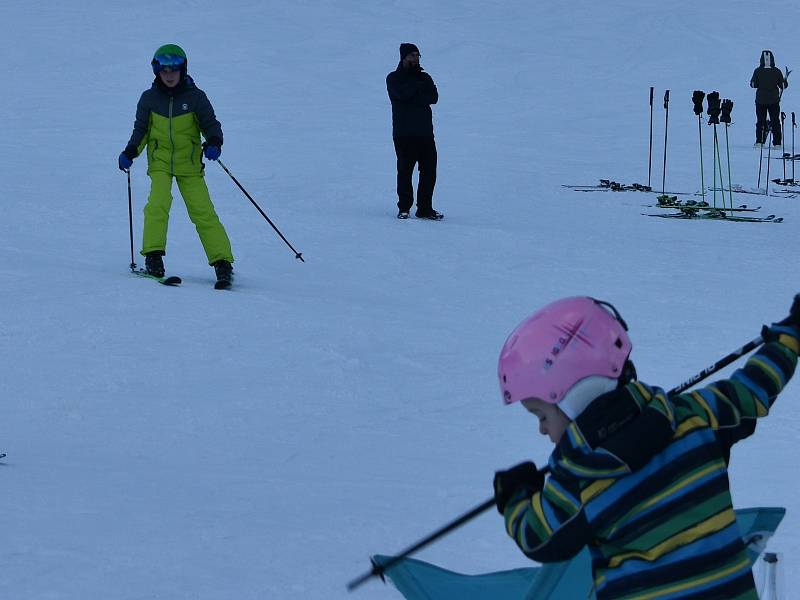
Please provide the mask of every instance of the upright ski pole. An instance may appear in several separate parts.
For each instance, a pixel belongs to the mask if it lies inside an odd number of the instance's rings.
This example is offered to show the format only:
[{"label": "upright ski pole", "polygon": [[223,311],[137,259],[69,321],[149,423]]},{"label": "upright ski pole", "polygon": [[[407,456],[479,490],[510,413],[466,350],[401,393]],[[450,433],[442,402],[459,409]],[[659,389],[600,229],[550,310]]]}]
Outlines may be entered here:
[{"label": "upright ski pole", "polygon": [[130,249],[131,261],[129,266],[132,272],[136,271],[137,266],[134,260],[133,233],[132,208],[132,197],[131,180],[130,169],[126,169],[127,179],[128,203],[129,228],[130,240]]},{"label": "upright ski pole", "polygon": [[793,110],[791,114],[792,120],[792,181],[794,184],[795,176],[795,128],[797,127],[795,117],[795,113]]},{"label": "upright ski pole", "polygon": [[694,106],[693,109],[698,118],[699,148],[700,146],[700,163],[701,185],[701,195],[704,202],[705,200],[704,173],[703,156],[702,133],[702,120],[704,92],[696,89],[693,93],[692,98]]},{"label": "upright ski pole", "polygon": [[219,164],[254,206],[285,243],[295,254],[295,257],[303,262],[304,260],[301,253],[294,249],[288,240],[284,236],[250,195],[228,169],[221,160],[215,161]]},{"label": "upright ski pole", "polygon": [[763,144],[760,144],[759,168],[758,173],[758,178],[757,187],[760,191],[760,182],[762,169],[763,159]]},{"label": "upright ski pole", "polygon": [[665,120],[664,145],[663,170],[662,175],[662,195],[665,195],[665,177],[666,173],[667,153],[668,127],[668,116],[669,94],[669,90],[666,90],[665,93],[664,98]]},{"label": "upright ski pole", "polygon": [[733,105],[733,101],[729,99],[726,99],[722,101],[721,109],[722,115],[720,119],[725,124],[726,142],[726,151],[729,182],[729,198],[732,208],[734,207],[733,198],[733,190],[729,146],[729,139],[728,130],[731,123],[731,116]]},{"label": "upright ski pole", "polygon": [[770,165],[771,157],[771,150],[773,138],[772,131],[772,125],[771,121],[767,121],[768,132],[769,131],[767,140],[768,144],[767,165],[765,187],[765,195],[770,195],[768,194],[769,182]]},{"label": "upright ski pole", "polygon": [[719,118],[721,111],[720,99],[718,91],[712,91],[706,96],[708,105],[707,112],[709,116],[709,124],[713,125],[713,156],[712,154],[714,180],[713,189],[713,205],[716,209],[716,199],[717,193],[716,178],[718,165],[719,165],[720,181],[720,187],[722,191],[723,207],[724,209],[724,183],[722,173],[721,162],[719,158],[719,145],[716,125],[720,122]]},{"label": "upright ski pole", "polygon": [[783,174],[783,180],[786,181],[786,164],[785,141],[785,112],[781,111],[780,115],[781,121],[782,142]]},{"label": "upright ski pole", "polygon": [[652,186],[651,185],[652,157],[653,135],[653,107],[654,87],[651,86],[650,89],[649,102],[650,112],[649,135],[649,148],[648,171],[648,187]]}]

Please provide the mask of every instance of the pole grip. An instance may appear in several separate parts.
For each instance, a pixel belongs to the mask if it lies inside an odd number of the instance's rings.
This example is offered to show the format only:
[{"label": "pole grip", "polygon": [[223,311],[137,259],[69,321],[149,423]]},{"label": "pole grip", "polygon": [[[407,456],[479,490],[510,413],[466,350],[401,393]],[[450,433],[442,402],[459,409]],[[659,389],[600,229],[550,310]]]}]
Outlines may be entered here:
[{"label": "pole grip", "polygon": [[667,90],[665,91],[664,100],[664,108],[666,109],[668,108],[669,100],[669,90]]}]

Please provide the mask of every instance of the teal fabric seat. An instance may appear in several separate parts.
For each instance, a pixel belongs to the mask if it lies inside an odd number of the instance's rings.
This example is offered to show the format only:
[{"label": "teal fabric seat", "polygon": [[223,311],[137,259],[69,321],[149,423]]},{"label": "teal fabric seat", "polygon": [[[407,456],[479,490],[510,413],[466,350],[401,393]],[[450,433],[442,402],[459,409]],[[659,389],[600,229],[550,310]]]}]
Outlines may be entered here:
[{"label": "teal fabric seat", "polygon": [[[405,559],[390,568],[385,575],[407,600],[532,600],[594,598],[590,556],[585,548],[579,555],[567,562],[474,575],[456,573],[416,559]],[[736,509],[736,516],[752,565],[766,548],[766,544],[777,528],[785,514],[785,508],[775,507]],[[377,554],[373,559],[377,564],[385,564],[391,557]]]}]

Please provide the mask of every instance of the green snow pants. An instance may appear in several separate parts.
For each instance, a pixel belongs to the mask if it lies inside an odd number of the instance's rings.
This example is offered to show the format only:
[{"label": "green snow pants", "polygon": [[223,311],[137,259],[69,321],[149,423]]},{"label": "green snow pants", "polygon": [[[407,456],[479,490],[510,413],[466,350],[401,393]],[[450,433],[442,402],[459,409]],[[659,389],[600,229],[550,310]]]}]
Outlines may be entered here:
[{"label": "green snow pants", "polygon": [[[222,259],[232,263],[233,257],[229,238],[215,211],[202,175],[195,176],[175,176],[189,216],[197,231],[210,264]],[[151,183],[151,190],[144,212],[143,241],[141,255],[154,251],[165,251],[169,216],[172,200],[172,174],[154,171],[150,173]]]}]

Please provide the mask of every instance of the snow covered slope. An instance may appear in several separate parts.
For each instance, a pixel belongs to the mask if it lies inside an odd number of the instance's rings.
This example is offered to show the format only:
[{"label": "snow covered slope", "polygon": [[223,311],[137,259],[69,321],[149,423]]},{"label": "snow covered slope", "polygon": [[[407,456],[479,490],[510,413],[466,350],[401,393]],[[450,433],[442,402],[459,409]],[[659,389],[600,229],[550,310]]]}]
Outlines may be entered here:
[{"label": "snow covered slope", "polygon": [[[643,380],[670,388],[757,334],[763,322],[783,317],[800,282],[796,257],[800,198],[738,198],[786,218],[782,225],[665,220],[640,216],[655,197],[638,193],[575,193],[560,186],[599,179],[646,182],[650,85],[656,88],[652,183],[660,186],[663,145],[663,92],[671,89],[667,188],[699,190],[697,121],[691,110],[691,90],[716,90],[735,101],[730,147],[734,183],[755,187],[757,172],[750,76],[763,47],[772,48],[779,66],[798,66],[797,4],[663,2],[656,7],[629,0],[540,5],[518,0],[411,4],[397,1],[195,2],[179,6],[146,0],[130,3],[87,0],[82,6],[35,1],[5,5],[0,34],[4,92],[0,98],[1,300],[0,344],[0,450],[10,453],[0,466],[0,598],[197,598],[344,598],[346,581],[367,569],[370,553],[393,553],[490,496],[493,471],[528,458],[543,462],[550,448],[520,407],[502,407],[495,379],[496,358],[505,336],[528,312],[561,295],[591,294],[614,302],[631,325],[635,358]],[[189,71],[214,104],[226,136],[222,159],[307,260],[298,262],[217,164],[207,165],[207,182],[237,257],[235,290],[218,292],[176,188],[166,265],[185,282],[178,290],[130,276],[126,183],[115,162],[130,134],[137,99],[153,78],[148,63],[156,46],[180,43],[189,54]],[[390,111],[383,78],[397,63],[399,42],[415,41],[441,95],[433,113],[440,163],[434,206],[446,214],[445,222],[396,221]],[[783,505],[789,510],[772,548],[784,554],[787,584],[800,587],[800,496],[794,476],[800,390],[794,382],[755,435],[734,450],[731,478],[736,506]],[[468,573],[527,565],[491,512],[420,554],[421,558]],[[132,168],[137,246],[149,181],[142,157]],[[376,581],[357,593],[368,598],[397,598],[396,592]],[[784,97],[784,111],[800,110],[793,83]],[[703,126],[708,182],[711,178],[710,127]]]}]

